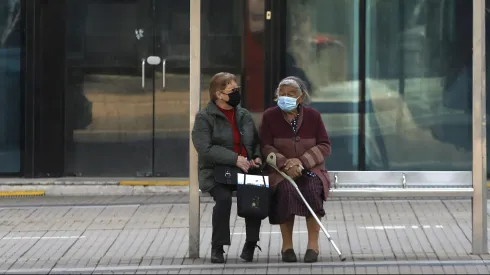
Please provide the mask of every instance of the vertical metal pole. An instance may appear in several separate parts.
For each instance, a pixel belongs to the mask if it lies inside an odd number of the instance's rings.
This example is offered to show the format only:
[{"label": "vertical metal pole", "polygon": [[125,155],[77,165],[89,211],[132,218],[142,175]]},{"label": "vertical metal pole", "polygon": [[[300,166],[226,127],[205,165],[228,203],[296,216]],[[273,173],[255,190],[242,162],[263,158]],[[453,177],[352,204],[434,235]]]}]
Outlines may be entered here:
[{"label": "vertical metal pole", "polygon": [[485,0],[473,0],[473,98],[473,108],[472,112],[473,116],[473,157],[472,178],[474,191],[472,201],[472,254],[488,254],[487,237],[487,198],[486,175],[486,154],[487,150],[486,145],[486,76],[485,53]]},{"label": "vertical metal pole", "polygon": [[[190,121],[189,125],[190,137],[192,129],[194,125],[195,117],[200,108],[201,82],[201,31],[201,0],[190,0],[190,96],[190,106],[189,115]],[[199,258],[200,242],[200,201],[198,179],[198,163],[197,154],[191,138],[189,140],[189,258]]]}]

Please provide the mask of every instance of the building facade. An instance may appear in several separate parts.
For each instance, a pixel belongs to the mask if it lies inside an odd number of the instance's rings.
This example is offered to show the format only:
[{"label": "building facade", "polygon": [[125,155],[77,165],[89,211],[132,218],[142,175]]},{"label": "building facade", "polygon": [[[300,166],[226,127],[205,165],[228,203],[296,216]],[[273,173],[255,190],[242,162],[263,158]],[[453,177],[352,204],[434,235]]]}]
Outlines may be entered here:
[{"label": "building facade", "polygon": [[[312,106],[320,111],[333,145],[333,152],[326,165],[331,171],[472,171],[472,1],[440,0],[202,0],[201,30],[202,106],[208,102],[207,86],[211,76],[218,71],[228,71],[238,75],[243,91],[243,106],[250,110],[259,121],[263,110],[272,105],[276,85],[284,76],[295,75],[306,80],[312,95]],[[0,2],[0,177],[142,177],[187,178],[189,173],[189,1],[161,0],[11,0]]]}]

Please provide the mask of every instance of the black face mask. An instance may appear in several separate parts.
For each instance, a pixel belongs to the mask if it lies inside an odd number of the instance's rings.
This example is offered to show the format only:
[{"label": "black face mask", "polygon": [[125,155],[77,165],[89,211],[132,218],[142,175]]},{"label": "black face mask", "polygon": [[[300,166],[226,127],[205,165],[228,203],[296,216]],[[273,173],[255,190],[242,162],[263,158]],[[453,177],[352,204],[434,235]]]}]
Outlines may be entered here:
[{"label": "black face mask", "polygon": [[229,96],[229,100],[226,103],[232,107],[235,107],[239,105],[241,101],[241,97],[240,92],[238,88],[235,88],[231,93],[227,94]]}]

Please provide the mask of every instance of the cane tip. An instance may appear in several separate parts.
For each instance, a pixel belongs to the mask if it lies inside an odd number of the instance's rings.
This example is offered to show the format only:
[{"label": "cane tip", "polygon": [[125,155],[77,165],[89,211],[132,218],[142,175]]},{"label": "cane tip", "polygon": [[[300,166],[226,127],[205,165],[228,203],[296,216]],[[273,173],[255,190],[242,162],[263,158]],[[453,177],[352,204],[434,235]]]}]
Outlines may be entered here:
[{"label": "cane tip", "polygon": [[346,261],[346,257],[345,256],[341,256],[341,260],[342,262]]}]

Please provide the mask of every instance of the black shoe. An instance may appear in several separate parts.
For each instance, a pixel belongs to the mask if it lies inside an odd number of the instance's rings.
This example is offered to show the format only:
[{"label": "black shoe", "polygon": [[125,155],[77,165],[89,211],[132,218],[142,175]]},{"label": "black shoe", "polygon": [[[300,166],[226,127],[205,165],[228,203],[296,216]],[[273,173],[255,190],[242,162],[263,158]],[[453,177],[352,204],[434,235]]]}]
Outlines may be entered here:
[{"label": "black shoe", "polygon": [[318,261],[318,257],[319,253],[312,249],[307,249],[307,250],[304,257],[304,262],[307,263],[313,263]]},{"label": "black shoe", "polygon": [[293,249],[287,249],[287,250],[283,252],[281,250],[282,260],[284,262],[297,262],[297,257]]},{"label": "black shoe", "polygon": [[253,260],[254,252],[256,247],[261,251],[262,251],[260,247],[260,246],[257,245],[256,242],[246,242],[241,253],[240,258],[247,262],[251,262]]},{"label": "black shoe", "polygon": [[222,246],[213,246],[211,252],[211,263],[224,263],[224,255],[223,257],[224,251]]}]

